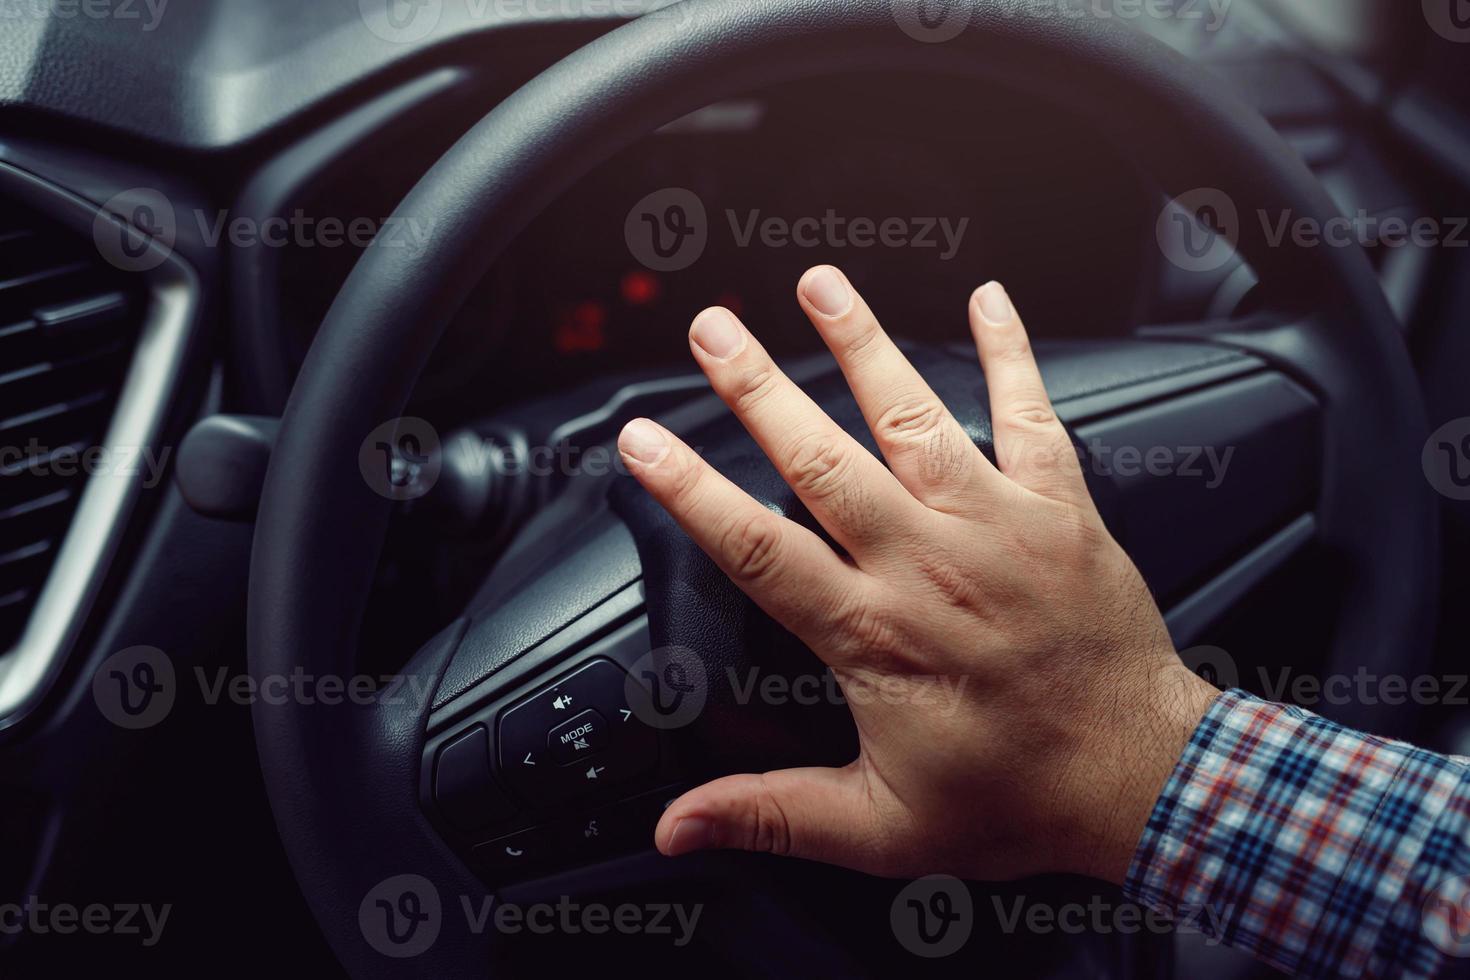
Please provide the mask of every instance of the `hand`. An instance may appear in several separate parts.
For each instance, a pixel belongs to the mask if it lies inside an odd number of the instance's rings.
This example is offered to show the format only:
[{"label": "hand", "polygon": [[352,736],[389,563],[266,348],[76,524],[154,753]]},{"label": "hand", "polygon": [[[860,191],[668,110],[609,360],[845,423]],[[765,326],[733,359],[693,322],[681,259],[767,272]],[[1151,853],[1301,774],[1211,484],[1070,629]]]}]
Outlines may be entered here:
[{"label": "hand", "polygon": [[727,309],[706,309],[693,323],[690,349],[712,384],[815,517],[851,558],[845,560],[815,534],[765,509],[654,422],[636,419],[623,430],[619,447],[633,474],[743,591],[828,663],[844,690],[881,683],[904,697],[849,698],[861,743],[858,759],[842,769],[811,768],[726,777],[696,788],[668,807],[655,833],[658,848],[671,856],[708,848],[739,848],[805,857],[888,877],[942,872],[988,881],[1046,872],[1075,872],[1121,882],[1154,800],[1215,691],[1181,664],[1145,582],[1104,526],[1084,483],[1077,452],[1050,404],[1023,325],[1002,287],[991,282],[972,295],[968,316],[990,392],[998,469],[979,451],[838,270],[820,266],[802,277],[798,300],[837,359],[888,465],[868,453],[783,374],[753,335]]}]

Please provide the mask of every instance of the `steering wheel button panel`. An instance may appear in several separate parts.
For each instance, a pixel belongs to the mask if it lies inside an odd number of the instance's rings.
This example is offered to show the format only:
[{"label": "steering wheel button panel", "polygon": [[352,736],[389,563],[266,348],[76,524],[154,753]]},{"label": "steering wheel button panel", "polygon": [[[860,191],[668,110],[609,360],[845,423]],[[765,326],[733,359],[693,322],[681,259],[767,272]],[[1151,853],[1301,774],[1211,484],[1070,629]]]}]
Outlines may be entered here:
[{"label": "steering wheel button panel", "polygon": [[472,832],[509,818],[516,808],[492,776],[488,730],[482,725],[478,725],[444,746],[439,753],[435,770],[434,796],[446,819],[461,831]]},{"label": "steering wheel button panel", "polygon": [[589,708],[573,718],[552,728],[547,737],[548,749],[553,760],[562,765],[574,765],[606,748],[609,738],[607,723],[598,710]]},{"label": "steering wheel button panel", "polygon": [[625,689],[629,675],[610,660],[596,659],[504,711],[499,723],[500,770],[513,789],[532,805],[543,806],[595,795],[605,788],[647,773],[658,761],[658,733],[643,723],[629,705]]}]

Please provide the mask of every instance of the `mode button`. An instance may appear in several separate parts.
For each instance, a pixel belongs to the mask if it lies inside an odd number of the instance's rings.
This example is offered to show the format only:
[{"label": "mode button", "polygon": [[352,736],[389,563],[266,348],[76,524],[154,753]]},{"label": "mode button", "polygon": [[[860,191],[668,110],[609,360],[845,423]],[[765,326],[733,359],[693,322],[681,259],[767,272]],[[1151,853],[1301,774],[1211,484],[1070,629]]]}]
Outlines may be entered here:
[{"label": "mode button", "polygon": [[588,709],[552,728],[548,734],[548,749],[554,761],[561,765],[571,765],[606,748],[609,735],[606,722],[602,715],[594,709]]}]

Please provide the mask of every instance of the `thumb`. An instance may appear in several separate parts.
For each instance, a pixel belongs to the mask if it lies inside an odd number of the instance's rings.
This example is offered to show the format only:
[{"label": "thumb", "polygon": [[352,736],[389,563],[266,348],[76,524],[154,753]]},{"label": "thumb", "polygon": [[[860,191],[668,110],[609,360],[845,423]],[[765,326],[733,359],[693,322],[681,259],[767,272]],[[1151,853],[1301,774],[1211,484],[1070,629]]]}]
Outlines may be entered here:
[{"label": "thumb", "polygon": [[883,854],[876,852],[880,842],[893,836],[877,813],[866,776],[854,765],[842,768],[803,768],[724,777],[695,788],[674,801],[663,814],[654,834],[659,851],[670,857],[710,849],[736,849],[803,858],[864,870],[882,865]]}]

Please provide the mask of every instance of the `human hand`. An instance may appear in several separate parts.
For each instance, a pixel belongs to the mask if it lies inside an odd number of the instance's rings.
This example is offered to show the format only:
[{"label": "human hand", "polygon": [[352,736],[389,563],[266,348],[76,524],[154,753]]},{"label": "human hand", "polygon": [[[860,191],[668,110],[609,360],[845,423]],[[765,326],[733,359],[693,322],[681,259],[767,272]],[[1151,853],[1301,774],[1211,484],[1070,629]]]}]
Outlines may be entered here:
[{"label": "human hand", "polygon": [[[1121,882],[1154,800],[1215,692],[1180,662],[1146,583],[1103,524],[1085,485],[1076,450],[1050,404],[1021,319],[998,283],[982,287],[970,298],[969,319],[990,393],[997,467],[979,451],[839,271],[820,266],[802,277],[797,299],[837,359],[889,467],[867,452],[783,374],[753,335],[726,309],[705,310],[691,328],[691,350],[712,384],[818,521],[850,557],[843,558],[814,533],[762,507],[655,422],[634,420],[618,443],[631,472],[736,583],[831,667],[840,685],[876,684],[914,696],[849,699],[861,745],[858,759],[842,769],[812,768],[725,777],[691,790],[666,809],[654,838],[670,856],[708,848],[742,848],[810,858],[889,877],[944,872],[988,881],[1046,872],[1075,872]],[[926,707],[940,678],[957,703],[944,712]]]}]

